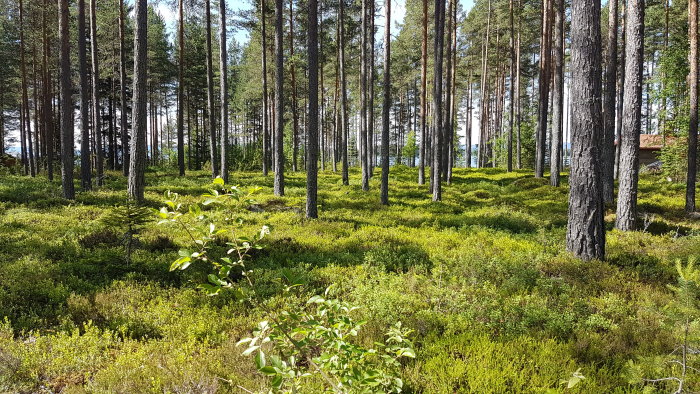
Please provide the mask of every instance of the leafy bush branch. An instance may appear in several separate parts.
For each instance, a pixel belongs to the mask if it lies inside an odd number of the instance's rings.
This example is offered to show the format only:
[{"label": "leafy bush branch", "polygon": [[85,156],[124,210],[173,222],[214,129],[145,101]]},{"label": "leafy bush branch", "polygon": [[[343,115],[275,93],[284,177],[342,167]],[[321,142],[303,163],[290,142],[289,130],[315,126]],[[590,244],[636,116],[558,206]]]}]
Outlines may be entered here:
[{"label": "leafy bush branch", "polygon": [[[248,345],[243,355],[253,356],[258,371],[270,378],[271,389],[276,392],[297,392],[307,385],[320,384],[324,390],[341,393],[360,392],[401,392],[404,383],[399,377],[402,358],[415,358],[412,342],[408,338],[411,332],[398,323],[387,331],[384,343],[375,343],[374,348],[368,349],[358,345],[353,340],[366,322],[354,320],[351,315],[357,308],[337,299],[329,298],[330,288],[321,296],[312,296],[301,308],[292,308],[278,312],[272,310],[255,294],[254,271],[246,266],[250,250],[262,248],[261,242],[270,232],[270,226],[264,226],[251,237],[238,236],[243,220],[239,215],[244,207],[254,203],[252,196],[260,189],[254,188],[245,191],[236,186],[227,186],[217,177],[210,192],[202,196],[203,202],[185,206],[176,193],[168,193],[165,205],[159,212],[160,224],[171,223],[183,230],[191,241],[191,248],[179,250],[179,258],[171,264],[170,270],[185,270],[193,263],[209,264],[213,271],[207,275],[207,283],[198,285],[210,295],[217,295],[224,289],[233,291],[239,301],[246,302],[264,311],[269,319],[259,323],[252,336],[241,340],[238,345]],[[225,257],[217,257],[212,251],[212,244],[226,236],[233,240],[226,242],[228,249]],[[289,296],[301,283],[293,281],[284,287],[282,295]],[[233,269],[240,269],[245,287],[230,278]],[[223,214],[223,224],[217,224],[216,219]],[[210,204],[214,209],[204,210]]]}]

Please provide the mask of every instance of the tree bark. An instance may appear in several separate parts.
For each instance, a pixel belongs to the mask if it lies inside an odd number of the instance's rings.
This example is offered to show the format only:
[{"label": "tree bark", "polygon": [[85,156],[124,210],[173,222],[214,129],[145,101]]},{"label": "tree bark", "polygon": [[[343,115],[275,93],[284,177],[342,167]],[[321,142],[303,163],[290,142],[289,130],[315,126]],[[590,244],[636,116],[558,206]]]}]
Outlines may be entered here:
[{"label": "tree bark", "polygon": [[[689,64],[690,66],[688,79],[689,91],[689,111],[690,115],[688,137],[688,165],[687,176],[686,199],[685,208],[686,212],[694,212],[696,207],[695,202],[696,190],[697,164],[698,102],[698,5],[696,0],[689,0],[688,5],[689,30],[688,32],[690,45],[689,58]],[[632,6],[628,11],[630,18],[633,13]],[[626,104],[627,96],[624,100]]]},{"label": "tree bark", "polygon": [[144,201],[146,155],[147,111],[146,107],[147,99],[147,24],[147,0],[136,0],[135,4],[134,61],[132,111],[132,122],[133,130],[130,149],[131,159],[129,163],[128,194],[130,199],[140,203]]},{"label": "tree bark", "polygon": [[[619,171],[619,185],[616,222],[616,229],[627,231],[636,229],[638,181],[639,173],[639,148],[641,128],[641,117],[642,93],[644,58],[644,0],[628,0],[628,11],[626,25],[626,31],[625,93],[622,116],[623,120],[622,127],[621,154]],[[697,4],[697,0],[689,2]]]},{"label": "tree bark", "polygon": [[[625,87],[624,83],[625,77],[625,67],[621,67],[618,73],[618,81],[616,108],[617,113],[616,122],[616,141],[618,142],[615,149],[614,178],[618,180],[619,170],[621,145],[622,115]],[[621,28],[621,45],[619,49],[622,58],[621,60],[621,64],[625,64],[626,30],[626,12],[625,1],[623,1],[621,5],[622,9]]]},{"label": "tree bark", "polygon": [[307,218],[318,218],[317,199],[317,184],[318,134],[318,26],[318,7],[317,0],[308,0],[308,64],[309,68],[308,75],[309,76],[308,95],[309,99],[308,106],[309,111],[307,119],[308,135],[307,142],[307,169],[306,214]]},{"label": "tree bark", "polygon": [[[391,41],[390,23],[385,23],[384,46],[384,64],[383,87],[382,129],[381,142],[381,165],[382,169],[381,184],[381,205],[389,205],[388,192],[389,170],[389,138],[390,118],[391,96],[391,78],[390,73],[391,61],[390,57],[391,51],[390,47]],[[385,21],[391,21],[391,0],[385,0]]]},{"label": "tree bark", "polygon": [[229,124],[228,109],[228,93],[227,44],[226,19],[226,11],[225,0],[219,0],[220,6],[219,12],[220,16],[220,51],[219,55],[220,65],[220,82],[221,128],[221,176],[225,183],[228,183],[229,174],[228,167],[228,140],[229,136],[228,129]]},{"label": "tree bark", "polygon": [[571,99],[577,109],[573,115],[572,124],[572,149],[567,234],[567,249],[582,260],[603,259],[605,255],[604,205],[602,195],[599,141],[602,123],[601,104],[601,71],[600,0],[580,0],[572,3],[571,44],[571,62],[572,76]]},{"label": "tree bark", "polygon": [[276,196],[284,196],[284,162],[283,143],[284,119],[283,82],[284,78],[283,57],[283,12],[284,14],[283,0],[275,0],[276,7],[275,10],[276,21],[275,26],[275,63],[276,72],[275,101],[275,133],[274,156],[275,163],[274,192]]},{"label": "tree bark", "polygon": [[553,112],[552,115],[552,137],[550,153],[550,185],[557,187],[560,185],[560,172],[562,168],[563,128],[564,90],[564,40],[565,6],[564,0],[553,0],[555,8],[555,17],[554,40],[553,57],[554,67],[552,103]]}]

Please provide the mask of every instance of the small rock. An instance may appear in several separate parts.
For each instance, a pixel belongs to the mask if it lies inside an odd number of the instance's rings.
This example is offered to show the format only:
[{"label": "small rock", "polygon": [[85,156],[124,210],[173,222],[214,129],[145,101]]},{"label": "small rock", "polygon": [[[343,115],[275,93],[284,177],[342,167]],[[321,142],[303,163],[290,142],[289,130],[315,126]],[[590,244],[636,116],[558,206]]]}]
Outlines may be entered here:
[{"label": "small rock", "polygon": [[249,206],[247,209],[252,212],[259,213],[264,212],[264,209],[258,205],[256,204]]}]

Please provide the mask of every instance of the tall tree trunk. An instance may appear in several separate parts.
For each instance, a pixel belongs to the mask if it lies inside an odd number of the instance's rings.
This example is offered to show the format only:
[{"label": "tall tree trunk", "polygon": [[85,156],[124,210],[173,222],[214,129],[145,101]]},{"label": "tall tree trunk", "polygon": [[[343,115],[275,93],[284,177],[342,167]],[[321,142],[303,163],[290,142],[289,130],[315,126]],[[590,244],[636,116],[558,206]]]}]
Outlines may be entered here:
[{"label": "tall tree trunk", "polygon": [[368,140],[369,126],[368,119],[369,107],[368,98],[369,66],[369,34],[370,25],[369,21],[370,7],[370,0],[362,0],[362,27],[361,50],[360,83],[361,108],[360,117],[360,136],[359,140],[360,150],[361,182],[363,192],[369,190],[369,174],[367,162],[369,158],[368,145]]},{"label": "tall tree trunk", "polygon": [[367,171],[370,179],[373,175],[374,164],[376,155],[375,149],[374,126],[375,128],[374,115],[374,109],[375,95],[374,91],[375,83],[375,27],[375,1],[371,0],[370,15],[369,46],[369,50],[368,93],[368,149]]},{"label": "tall tree trunk", "polygon": [[485,34],[485,39],[482,45],[482,68],[481,72],[480,99],[480,134],[478,152],[477,167],[484,167],[487,161],[485,158],[486,146],[488,143],[488,109],[489,105],[488,80],[488,61],[490,37],[491,7],[491,0],[489,2],[487,17],[487,28]]},{"label": "tall tree trunk", "polygon": [[84,191],[90,190],[92,186],[91,177],[90,142],[89,119],[89,86],[87,71],[87,58],[85,28],[86,30],[85,0],[78,0],[78,30],[77,34],[78,40],[78,58],[80,89],[80,105],[81,149],[80,153],[81,161],[81,186]]},{"label": "tall tree trunk", "polygon": [[220,0],[220,51],[219,55],[220,63],[220,84],[221,118],[221,175],[225,183],[228,183],[229,174],[228,167],[228,128],[229,124],[228,113],[228,80],[227,76],[228,72],[227,65],[227,43],[226,20],[226,8],[224,0]]},{"label": "tall tree trunk", "polygon": [[136,0],[135,4],[134,61],[132,111],[132,125],[133,129],[130,150],[130,154],[128,186],[128,194],[130,199],[140,202],[144,201],[146,154],[147,112],[146,106],[147,102],[147,25],[147,0]]},{"label": "tall tree trunk", "polygon": [[344,185],[349,185],[348,162],[348,136],[349,132],[347,102],[347,86],[345,56],[345,35],[344,6],[345,0],[339,0],[338,20],[340,33],[339,42],[339,50],[340,56],[339,60],[341,93],[341,141],[342,181]]},{"label": "tall tree trunk", "polygon": [[270,147],[269,146],[269,137],[270,131],[268,105],[267,61],[267,49],[266,16],[267,12],[266,5],[266,0],[261,0],[261,18],[262,28],[261,32],[262,46],[262,73],[263,95],[262,137],[262,171],[264,176],[267,176],[269,171],[269,162],[268,160]]},{"label": "tall tree trunk", "polygon": [[[382,129],[381,142],[381,165],[382,169],[381,184],[381,204],[385,205],[389,205],[388,194],[389,168],[389,136],[390,120],[391,98],[391,85],[390,66],[391,68],[390,50],[391,40],[390,23],[385,23],[384,46],[384,64],[383,87]],[[385,21],[391,21],[391,0],[385,0]]]},{"label": "tall tree trunk", "polygon": [[[291,88],[292,90],[292,114],[293,120],[292,127],[293,125],[292,136],[292,169],[294,172],[298,171],[298,140],[299,136],[298,129],[298,116],[297,99],[296,78],[294,54],[294,29],[293,6],[293,0],[289,0],[289,21],[290,26],[289,33],[290,59]],[[337,37],[338,42],[341,37]]]},{"label": "tall tree trunk", "polygon": [[61,116],[60,120],[61,132],[62,189],[64,198],[73,200],[75,195],[73,180],[74,162],[74,141],[73,118],[73,106],[71,94],[71,75],[69,20],[69,7],[68,0],[59,0],[59,25],[60,47],[60,80]]},{"label": "tall tree trunk", "polygon": [[513,170],[513,140],[514,118],[515,73],[516,65],[515,38],[514,9],[514,0],[509,0],[509,7],[510,39],[509,43],[510,55],[511,60],[510,64],[509,99],[509,125],[507,141],[507,171],[510,172]]},{"label": "tall tree trunk", "polygon": [[[318,27],[318,7],[317,0],[308,0],[308,64],[309,68],[308,73],[309,78],[308,93],[309,100],[308,107],[309,112],[307,119],[308,135],[307,142],[307,158],[306,162],[307,166],[306,215],[307,218],[318,218],[317,199],[317,184],[318,134]],[[340,14],[342,17],[342,10]]]},{"label": "tall tree trunk", "polygon": [[552,4],[553,0],[544,0],[542,15],[542,29],[540,49],[539,68],[539,110],[536,134],[536,153],[535,176],[541,178],[544,174],[546,145],[547,128],[548,122],[549,95],[551,64],[552,17]]},{"label": "tall tree trunk", "polygon": [[283,116],[284,112],[283,87],[284,74],[283,61],[283,12],[284,14],[283,0],[276,0],[276,5],[275,14],[276,18],[275,29],[275,63],[276,67],[275,106],[275,131],[274,158],[275,162],[274,193],[277,196],[284,196],[284,155],[283,150],[284,142],[283,138],[284,124],[284,120]]},{"label": "tall tree trunk", "polygon": [[211,27],[211,19],[210,0],[205,0],[206,54],[207,92],[208,109],[207,118],[207,126],[210,136],[209,140],[210,156],[210,161],[212,173],[212,177],[216,177],[220,174],[219,167],[219,161],[217,151],[216,124],[214,90],[212,50]]},{"label": "tall tree trunk", "polygon": [[443,89],[443,49],[444,33],[445,11],[445,0],[435,0],[435,29],[434,52],[434,84],[433,88],[434,122],[434,131],[433,162],[431,178],[432,187],[432,201],[441,201],[441,170],[443,135],[442,130],[443,126],[443,104],[442,99]]},{"label": "tall tree trunk", "polygon": [[[616,221],[616,228],[625,231],[636,230],[638,181],[639,173],[639,148],[641,128],[641,114],[644,61],[644,0],[629,0],[626,27],[626,39],[625,84],[626,88],[622,116],[623,120],[622,131],[619,185]],[[689,2],[697,4],[697,0]],[[691,26],[694,22],[690,18]],[[695,114],[697,120],[697,106]],[[691,109],[693,104],[691,99]]]},{"label": "tall tree trunk", "polygon": [[[619,172],[621,145],[622,117],[625,87],[624,83],[625,79],[625,67],[620,67],[617,83],[618,83],[616,103],[617,118],[616,119],[616,140],[617,142],[615,152],[614,174],[614,178],[618,179]],[[621,28],[621,45],[618,52],[621,54],[621,64],[626,64],[626,27],[625,29],[626,24],[627,14],[624,0],[621,5],[622,9]]]},{"label": "tall tree trunk", "polygon": [[184,42],[184,0],[179,0],[178,13],[178,43],[179,47],[178,66],[178,71],[177,126],[177,153],[179,176],[185,176],[185,162],[184,139],[184,89],[185,85],[184,74],[184,53],[185,49]]},{"label": "tall tree trunk", "polygon": [[[51,72],[49,68],[48,61],[50,54],[51,45],[48,38],[47,16],[49,4],[49,0],[44,0],[44,9],[42,10],[43,22],[42,31],[43,29],[43,53],[42,68],[44,72],[42,95],[43,97],[42,112],[44,119],[44,123],[46,143],[48,179],[53,181],[54,175],[54,151],[55,147],[54,138],[54,132],[52,100],[53,93],[52,89]],[[4,134],[0,129],[0,152],[4,152],[3,138]],[[2,103],[0,103],[0,108],[2,108]]]},{"label": "tall tree trunk", "polygon": [[129,161],[130,154],[127,121],[127,115],[128,107],[127,102],[126,87],[127,83],[126,68],[125,25],[124,18],[125,18],[124,7],[124,0],[119,0],[119,20],[120,60],[120,119],[121,146],[122,154],[122,170],[124,176],[128,176],[128,171],[130,166]]},{"label": "tall tree trunk", "polygon": [[466,121],[465,134],[465,168],[471,168],[472,156],[472,129],[473,87],[473,80],[472,82],[473,72],[470,67],[470,71],[468,81],[467,107],[465,123]]},{"label": "tall tree trunk", "polygon": [[23,114],[24,114],[21,120],[21,133],[27,137],[25,137],[27,148],[27,164],[30,171],[30,174],[33,178],[36,174],[36,170],[31,136],[31,132],[28,99],[28,84],[26,72],[25,47],[24,30],[24,16],[23,1],[20,0],[19,5],[19,23],[20,27],[19,31],[20,37],[20,56],[21,78],[21,87],[22,91],[21,98],[21,103]]},{"label": "tall tree trunk", "polygon": [[562,168],[563,126],[564,92],[564,41],[565,5],[564,0],[553,0],[555,8],[554,44],[553,53],[554,70],[553,83],[552,105],[553,109],[552,118],[552,137],[550,155],[550,185],[558,187],[560,183],[560,172]]},{"label": "tall tree trunk", "polygon": [[617,75],[617,61],[618,0],[609,0],[608,43],[607,50],[605,54],[606,59],[605,76],[605,86],[603,100],[603,116],[604,122],[601,153],[602,157],[603,179],[603,196],[606,203],[612,202],[614,197],[615,136],[615,106]]},{"label": "tall tree trunk", "polygon": [[572,77],[571,100],[577,104],[577,111],[573,114],[572,127],[572,149],[567,234],[567,249],[582,260],[603,259],[605,254],[604,204],[602,194],[599,141],[602,123],[601,92],[601,69],[600,0],[580,0],[572,3],[571,44],[571,61]]},{"label": "tall tree trunk", "polygon": [[428,21],[428,0],[422,0],[422,33],[421,56],[421,85],[420,100],[421,104],[420,137],[420,158],[418,182],[421,185],[425,184],[425,176],[427,136],[427,50],[428,35],[427,31]]},{"label": "tall tree trunk", "polygon": [[104,173],[103,162],[102,133],[101,128],[101,113],[99,97],[99,71],[97,39],[96,4],[96,0],[90,0],[91,55],[92,73],[92,97],[93,119],[93,125],[95,140],[96,162],[96,177],[97,185],[101,187],[103,180]]},{"label": "tall tree trunk", "polygon": [[[516,140],[516,163],[517,169],[522,169],[522,160],[521,127],[521,18],[519,11],[518,18],[518,29],[516,41],[516,68],[515,85],[516,89],[515,93],[516,109],[516,127],[517,131]],[[522,6],[520,0],[518,0],[518,9],[520,10]]]},{"label": "tall tree trunk", "polygon": [[443,135],[441,170],[441,177],[444,181],[449,183],[448,178],[449,154],[452,124],[451,125],[452,113],[451,114],[452,105],[451,98],[452,82],[451,76],[452,72],[452,29],[453,22],[452,17],[455,0],[448,0],[449,4],[446,13],[446,21],[447,45],[444,45],[445,71],[444,104],[444,114],[442,131]]},{"label": "tall tree trunk", "polygon": [[[687,176],[686,199],[685,208],[686,212],[695,212],[695,206],[697,167],[698,100],[698,4],[696,0],[689,0],[688,5],[689,30],[688,32],[690,45],[689,58],[689,62],[690,68],[688,77],[690,102],[689,106],[690,116],[688,136],[688,165]],[[628,12],[630,20],[626,23],[631,26],[634,13],[632,7],[629,7]],[[627,107],[627,94],[625,100],[625,107]]]}]

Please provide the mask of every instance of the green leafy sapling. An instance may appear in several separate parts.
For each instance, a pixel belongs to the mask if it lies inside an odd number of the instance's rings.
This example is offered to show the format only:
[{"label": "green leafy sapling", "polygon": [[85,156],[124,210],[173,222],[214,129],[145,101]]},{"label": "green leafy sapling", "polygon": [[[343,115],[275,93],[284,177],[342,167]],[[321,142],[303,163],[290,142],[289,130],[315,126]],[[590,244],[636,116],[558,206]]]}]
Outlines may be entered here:
[{"label": "green leafy sapling", "polygon": [[[686,265],[681,264],[680,260],[675,263],[678,274],[678,282],[676,286],[668,285],[675,297],[666,309],[666,317],[677,343],[676,347],[668,354],[664,356],[642,358],[636,361],[629,360],[625,373],[630,383],[640,383],[656,386],[662,385],[677,394],[697,391],[697,387],[700,371],[697,367],[700,350],[700,289],[700,270],[695,264],[695,259],[690,259]],[[653,374],[657,376],[667,375],[659,378],[647,378]]]},{"label": "green leafy sapling", "polygon": [[113,229],[116,229],[123,234],[123,242],[125,247],[126,263],[130,265],[134,241],[138,235],[147,224],[152,221],[153,209],[147,207],[139,206],[128,198],[125,205],[121,206],[116,206],[109,211],[102,219],[103,224]]},{"label": "green leafy sapling", "polygon": [[412,342],[407,338],[412,332],[398,323],[389,329],[383,343],[375,343],[373,348],[365,348],[353,342],[365,321],[356,321],[350,316],[357,308],[337,299],[328,298],[330,287],[322,296],[317,295],[310,298],[303,307],[284,311],[274,315],[274,321],[264,321],[259,323],[252,337],[242,339],[238,344],[248,346],[243,355],[253,355],[259,372],[270,377],[273,390],[279,392],[297,392],[315,377],[326,391],[345,393],[384,392],[401,392],[404,383],[400,378],[401,359],[415,357]]},{"label": "green leafy sapling", "polygon": [[[198,285],[210,295],[215,295],[224,289],[234,289],[237,296],[243,300],[245,291],[242,287],[236,287],[230,276],[233,269],[240,268],[242,276],[247,278],[251,271],[246,268],[245,262],[251,250],[261,248],[259,243],[271,230],[266,224],[252,237],[239,236],[238,232],[244,220],[238,215],[246,205],[254,203],[252,197],[260,188],[252,188],[245,191],[236,186],[225,186],[221,177],[213,180],[211,192],[202,195],[203,201],[185,206],[179,201],[180,197],[177,193],[167,192],[166,205],[159,210],[160,224],[172,223],[181,228],[187,235],[191,242],[191,248],[178,250],[179,258],[170,265],[170,271],[187,269],[194,262],[210,264],[213,270],[208,276],[208,283]],[[225,243],[228,247],[225,257],[215,257],[210,255],[211,245],[219,237],[226,237],[231,240]],[[213,215],[202,208],[210,205],[214,206]],[[223,215],[223,220],[218,220]]]},{"label": "green leafy sapling", "polygon": [[[241,340],[238,345],[248,345],[243,354],[253,356],[259,372],[269,377],[274,392],[296,392],[317,378],[326,390],[342,393],[357,392],[400,392],[403,386],[399,373],[402,358],[415,358],[412,342],[408,338],[411,331],[403,328],[399,322],[387,332],[384,343],[376,343],[372,350],[357,345],[353,340],[365,322],[352,320],[352,312],[357,309],[340,300],[328,298],[330,289],[322,296],[314,296],[300,308],[278,311],[272,310],[255,294],[254,271],[246,266],[250,250],[262,248],[261,242],[270,231],[270,226],[263,226],[254,236],[248,237],[238,235],[244,219],[239,216],[244,207],[254,203],[252,197],[259,189],[255,188],[245,191],[235,186],[228,187],[217,177],[210,192],[202,196],[203,202],[185,206],[176,193],[168,193],[165,205],[159,212],[160,224],[171,223],[181,228],[191,241],[191,248],[179,250],[179,258],[171,264],[170,271],[187,269],[193,263],[208,263],[213,270],[207,277],[207,283],[198,285],[210,295],[217,295],[223,290],[232,290],[238,299],[264,311],[269,319],[259,323],[252,337]],[[212,243],[221,237],[226,237],[228,248],[225,258],[216,256],[212,252]],[[283,295],[288,296],[301,285],[300,279],[286,276],[287,283],[283,288]],[[234,281],[229,276],[234,269],[239,269],[245,281]],[[212,206],[208,211],[204,206]]]}]

